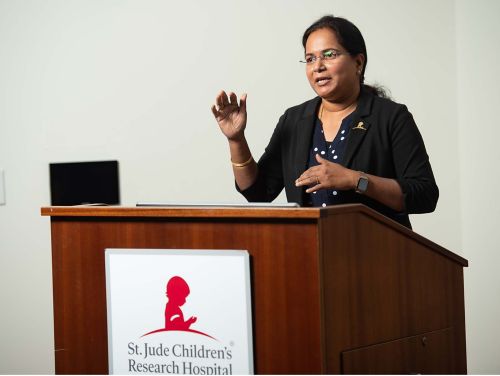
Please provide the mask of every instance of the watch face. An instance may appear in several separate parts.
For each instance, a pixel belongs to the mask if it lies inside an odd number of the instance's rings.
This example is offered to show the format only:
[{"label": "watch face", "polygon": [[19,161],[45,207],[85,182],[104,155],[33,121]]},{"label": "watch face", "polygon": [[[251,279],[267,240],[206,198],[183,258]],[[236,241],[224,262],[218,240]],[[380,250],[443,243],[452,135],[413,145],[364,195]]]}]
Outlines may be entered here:
[{"label": "watch face", "polygon": [[368,179],[365,177],[360,177],[358,181],[357,188],[358,191],[362,192],[366,192],[366,191],[368,187]]}]

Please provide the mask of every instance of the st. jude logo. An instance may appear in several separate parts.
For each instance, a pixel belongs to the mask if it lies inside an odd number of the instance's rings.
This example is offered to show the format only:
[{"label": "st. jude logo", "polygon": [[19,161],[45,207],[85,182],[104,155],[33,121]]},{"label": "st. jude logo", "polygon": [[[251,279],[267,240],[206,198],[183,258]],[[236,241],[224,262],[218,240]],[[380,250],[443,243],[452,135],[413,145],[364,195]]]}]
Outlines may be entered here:
[{"label": "st. jude logo", "polygon": [[[192,316],[185,319],[182,308],[190,294],[190,288],[187,282],[180,276],[173,276],[167,281],[165,294],[167,299],[164,311],[164,328],[151,331],[141,336],[140,342],[132,341],[128,343],[128,363],[127,368],[130,373],[186,374],[199,375],[228,375],[233,374],[233,345],[225,345],[212,336],[193,328],[197,321],[197,316]],[[196,334],[196,336],[187,336],[175,334],[172,332],[181,333],[185,332]]]},{"label": "st. jude logo", "polygon": [[193,316],[186,320],[185,319],[181,308],[186,302],[186,300],[190,293],[190,288],[186,281],[181,276],[173,276],[168,282],[166,286],[166,293],[167,301],[164,314],[165,318],[165,327],[144,334],[143,337],[156,333],[170,331],[179,331],[195,333],[214,339],[216,338],[197,330],[191,329],[191,325],[197,321],[197,317]]}]

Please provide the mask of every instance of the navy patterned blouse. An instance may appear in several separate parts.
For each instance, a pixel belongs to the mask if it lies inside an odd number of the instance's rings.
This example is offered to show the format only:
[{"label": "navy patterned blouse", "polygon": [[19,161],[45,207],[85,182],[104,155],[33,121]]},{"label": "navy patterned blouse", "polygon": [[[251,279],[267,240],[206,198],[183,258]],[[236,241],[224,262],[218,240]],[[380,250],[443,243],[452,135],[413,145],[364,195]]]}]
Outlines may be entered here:
[{"label": "navy patterned blouse", "polygon": [[[315,156],[317,154],[331,162],[338,163],[342,161],[347,142],[347,138],[354,116],[354,112],[343,119],[339,130],[334,140],[331,142],[326,141],[324,135],[322,123],[318,117],[316,120],[308,162],[308,168],[318,165]],[[309,203],[311,206],[318,207],[338,204],[342,202],[342,197],[343,191],[339,190],[326,189],[322,189],[309,194]]]}]

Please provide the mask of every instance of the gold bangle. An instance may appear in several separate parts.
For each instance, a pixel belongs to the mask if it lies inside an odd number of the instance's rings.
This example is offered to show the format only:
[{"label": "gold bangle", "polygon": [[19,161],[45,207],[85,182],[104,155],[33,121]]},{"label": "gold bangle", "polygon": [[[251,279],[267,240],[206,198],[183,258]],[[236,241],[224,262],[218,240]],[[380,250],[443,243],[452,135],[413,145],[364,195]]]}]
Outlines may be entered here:
[{"label": "gold bangle", "polygon": [[242,163],[235,163],[231,160],[232,165],[237,168],[239,168],[244,167],[250,164],[253,160],[253,156],[249,156],[251,157],[246,161]]}]

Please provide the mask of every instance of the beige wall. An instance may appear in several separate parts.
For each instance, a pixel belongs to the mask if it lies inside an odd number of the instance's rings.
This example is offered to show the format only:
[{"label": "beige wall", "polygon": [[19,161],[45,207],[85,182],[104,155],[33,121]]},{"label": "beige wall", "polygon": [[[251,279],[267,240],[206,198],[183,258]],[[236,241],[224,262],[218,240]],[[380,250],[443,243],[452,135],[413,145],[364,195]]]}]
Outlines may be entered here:
[{"label": "beige wall", "polygon": [[500,65],[500,53],[498,46],[500,27],[497,19],[500,12],[500,1],[485,1],[475,2],[462,0],[457,3],[457,53],[459,134],[460,140],[460,179],[456,182],[461,188],[461,208],[462,246],[465,257],[469,259],[470,267],[466,270],[465,277],[468,364],[471,372],[484,374],[491,373],[500,373],[500,359],[499,355],[500,341],[500,252],[496,232],[500,223],[500,205],[497,201],[499,178],[500,149],[498,145],[500,131],[496,119],[496,108],[500,102],[499,79],[497,70]]},{"label": "beige wall", "polygon": [[53,356],[50,236],[48,219],[39,217],[39,207],[49,203],[48,162],[119,159],[123,204],[149,200],[242,201],[233,188],[227,147],[208,109],[220,88],[248,92],[248,137],[255,155],[261,154],[280,114],[288,107],[313,96],[298,60],[302,54],[300,43],[302,31],[317,18],[329,12],[349,18],[359,26],[367,41],[369,56],[367,81],[381,83],[390,88],[394,99],[409,106],[423,134],[442,195],[435,214],[413,216],[414,230],[471,260],[466,278],[469,372],[500,372],[500,361],[493,351],[500,346],[497,321],[499,304],[481,292],[498,290],[500,278],[494,274],[498,259],[493,247],[494,224],[498,222],[492,198],[498,179],[494,163],[500,159],[492,144],[499,131],[490,112],[498,101],[496,69],[499,55],[495,50],[500,30],[492,18],[498,13],[498,1],[411,1],[389,0],[373,1],[295,0],[250,1],[236,0],[192,1],[140,0],[0,0],[0,169],[5,170],[7,205],[0,207],[0,333],[0,373],[53,373]]}]

